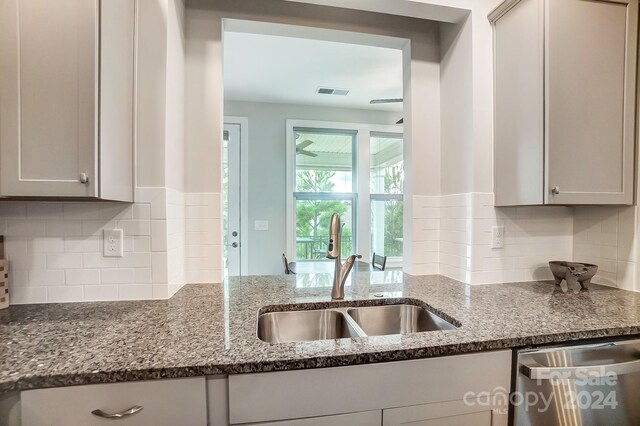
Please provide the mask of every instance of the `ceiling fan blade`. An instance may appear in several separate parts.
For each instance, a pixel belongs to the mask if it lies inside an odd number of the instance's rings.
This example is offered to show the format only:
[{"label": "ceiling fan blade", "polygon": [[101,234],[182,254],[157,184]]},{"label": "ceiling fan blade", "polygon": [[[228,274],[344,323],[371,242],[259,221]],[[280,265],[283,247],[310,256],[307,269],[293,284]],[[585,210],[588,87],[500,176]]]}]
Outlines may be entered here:
[{"label": "ceiling fan blade", "polygon": [[299,149],[304,149],[308,147],[310,145],[314,143],[314,142],[308,139],[307,139],[302,142],[296,145],[296,148]]},{"label": "ceiling fan blade", "polygon": [[394,103],[403,102],[403,98],[384,98],[380,99],[372,99],[370,102],[370,104],[375,104]]},{"label": "ceiling fan blade", "polygon": [[296,153],[298,154],[307,156],[312,157],[317,157],[318,155],[316,153],[301,149],[296,149]]}]

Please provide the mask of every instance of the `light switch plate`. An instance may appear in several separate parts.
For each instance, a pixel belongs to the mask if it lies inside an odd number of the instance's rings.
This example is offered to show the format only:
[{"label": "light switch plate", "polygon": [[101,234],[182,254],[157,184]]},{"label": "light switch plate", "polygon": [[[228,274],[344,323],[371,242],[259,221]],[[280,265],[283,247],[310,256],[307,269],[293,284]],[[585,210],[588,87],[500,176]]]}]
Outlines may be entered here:
[{"label": "light switch plate", "polygon": [[493,226],[492,229],[492,245],[491,245],[493,249],[499,249],[504,248],[504,226]]},{"label": "light switch plate", "polygon": [[123,229],[113,229],[107,230],[106,228],[103,232],[103,253],[104,257],[123,257]]},{"label": "light switch plate", "polygon": [[255,220],[254,223],[254,230],[259,231],[268,231],[269,229],[269,221],[267,220]]}]

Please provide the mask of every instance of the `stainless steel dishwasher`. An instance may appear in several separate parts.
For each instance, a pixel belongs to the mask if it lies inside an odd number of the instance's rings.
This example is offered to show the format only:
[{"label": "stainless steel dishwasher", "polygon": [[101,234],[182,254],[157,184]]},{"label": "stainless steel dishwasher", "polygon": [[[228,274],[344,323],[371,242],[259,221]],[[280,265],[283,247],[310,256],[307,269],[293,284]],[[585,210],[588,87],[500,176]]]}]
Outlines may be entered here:
[{"label": "stainless steel dishwasher", "polygon": [[640,425],[640,340],[594,344],[518,351],[515,387],[515,392],[511,394],[510,401],[512,405],[514,425],[561,425],[565,426],[592,425]]}]

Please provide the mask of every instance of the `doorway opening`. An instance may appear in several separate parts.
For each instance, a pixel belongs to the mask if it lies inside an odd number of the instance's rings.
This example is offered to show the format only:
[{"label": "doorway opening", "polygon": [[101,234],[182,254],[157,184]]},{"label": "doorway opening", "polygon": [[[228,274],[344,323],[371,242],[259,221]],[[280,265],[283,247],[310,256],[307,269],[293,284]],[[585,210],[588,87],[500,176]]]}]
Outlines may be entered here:
[{"label": "doorway opening", "polygon": [[[409,53],[409,41],[405,39],[279,24],[260,23],[257,30],[245,21],[225,20],[223,41],[224,109],[226,142],[223,169],[225,276],[283,274],[282,253],[292,262],[320,262],[326,259],[329,220],[332,213],[339,212],[343,223],[344,257],[358,252],[369,263],[374,253],[388,257],[387,267],[401,269],[403,265],[404,187],[404,98],[406,74],[403,70],[403,60]],[[240,161],[234,156],[233,133],[226,116],[243,117],[250,135]],[[231,193],[244,185],[246,189],[246,204],[241,203],[241,195]]]}]

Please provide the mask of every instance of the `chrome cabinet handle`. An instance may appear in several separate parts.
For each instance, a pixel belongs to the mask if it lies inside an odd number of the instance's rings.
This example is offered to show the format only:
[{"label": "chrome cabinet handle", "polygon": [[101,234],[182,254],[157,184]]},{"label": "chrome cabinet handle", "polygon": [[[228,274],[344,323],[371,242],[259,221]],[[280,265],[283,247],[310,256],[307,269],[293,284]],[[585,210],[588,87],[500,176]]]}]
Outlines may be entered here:
[{"label": "chrome cabinet handle", "polygon": [[551,191],[553,195],[557,195],[560,194],[560,190],[559,186],[554,186],[551,190]]},{"label": "chrome cabinet handle", "polygon": [[136,405],[128,409],[118,413],[107,413],[99,409],[93,410],[91,413],[96,416],[108,419],[119,419],[127,417],[134,415],[142,410],[144,407]]},{"label": "chrome cabinet handle", "polygon": [[527,378],[535,380],[542,380],[560,377],[567,378],[575,378],[578,372],[584,377],[602,377],[608,373],[613,373],[621,375],[640,372],[640,359],[617,363],[583,366],[561,367],[552,367],[544,366],[534,361],[530,361],[521,364],[520,370]]},{"label": "chrome cabinet handle", "polygon": [[89,177],[87,173],[81,173],[80,176],[80,183],[84,184],[88,184],[89,182]]}]

